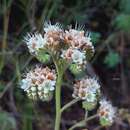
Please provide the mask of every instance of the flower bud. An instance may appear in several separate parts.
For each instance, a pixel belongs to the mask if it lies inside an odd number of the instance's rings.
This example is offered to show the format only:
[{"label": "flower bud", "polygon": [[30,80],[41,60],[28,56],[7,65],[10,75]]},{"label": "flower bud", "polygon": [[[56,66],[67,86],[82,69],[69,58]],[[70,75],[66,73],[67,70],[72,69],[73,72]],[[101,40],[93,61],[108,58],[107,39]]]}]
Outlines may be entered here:
[{"label": "flower bud", "polygon": [[39,61],[43,63],[47,63],[51,60],[51,56],[47,53],[45,53],[45,52],[41,50],[40,52],[39,50],[36,56],[36,57]]},{"label": "flower bud", "polygon": [[71,72],[75,75],[81,75],[79,74],[83,73],[84,67],[81,66],[76,64],[70,64],[70,67],[69,68]]},{"label": "flower bud", "polygon": [[96,107],[97,103],[97,101],[92,102],[84,101],[82,103],[82,107],[87,111],[91,111],[92,110]]}]

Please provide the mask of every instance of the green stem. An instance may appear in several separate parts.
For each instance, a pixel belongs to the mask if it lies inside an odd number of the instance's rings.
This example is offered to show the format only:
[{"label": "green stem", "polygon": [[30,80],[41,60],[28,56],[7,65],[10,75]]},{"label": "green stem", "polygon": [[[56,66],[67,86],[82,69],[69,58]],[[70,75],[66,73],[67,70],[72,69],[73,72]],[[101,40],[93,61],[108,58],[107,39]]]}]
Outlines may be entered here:
[{"label": "green stem", "polygon": [[55,99],[56,101],[56,115],[55,126],[55,130],[60,130],[60,126],[61,116],[61,111],[60,113],[61,109],[61,91],[62,79],[62,75],[60,74],[58,74],[57,82],[56,89]]},{"label": "green stem", "polygon": [[81,100],[79,98],[75,98],[77,99],[74,99],[62,107],[61,112],[61,113],[66,110],[66,109],[70,107],[77,102]]},{"label": "green stem", "polygon": [[86,125],[86,121],[87,122],[99,116],[96,114],[86,119],[85,117],[85,119],[78,122],[68,129],[69,130],[73,130],[78,127],[82,127]]},{"label": "green stem", "polygon": [[53,58],[53,61],[56,67],[57,73],[58,78],[57,76],[56,89],[55,94],[56,108],[56,113],[55,126],[55,130],[60,130],[61,115],[61,111],[60,113],[61,109],[61,88],[63,77],[63,72],[60,68],[60,66],[58,61],[55,57],[51,57]]}]

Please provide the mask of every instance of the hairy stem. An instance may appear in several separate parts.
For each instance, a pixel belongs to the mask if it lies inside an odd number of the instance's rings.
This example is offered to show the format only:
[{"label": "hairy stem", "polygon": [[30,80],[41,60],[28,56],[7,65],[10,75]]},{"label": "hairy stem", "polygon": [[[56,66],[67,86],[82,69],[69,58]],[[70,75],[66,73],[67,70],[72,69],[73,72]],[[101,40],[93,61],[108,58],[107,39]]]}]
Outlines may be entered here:
[{"label": "hairy stem", "polygon": [[56,88],[55,95],[56,109],[56,113],[55,126],[55,130],[60,130],[61,115],[61,111],[60,113],[61,109],[61,89],[63,77],[63,72],[60,68],[60,65],[56,57],[52,57],[53,59],[53,61],[56,67],[57,73],[58,78],[57,76]]}]

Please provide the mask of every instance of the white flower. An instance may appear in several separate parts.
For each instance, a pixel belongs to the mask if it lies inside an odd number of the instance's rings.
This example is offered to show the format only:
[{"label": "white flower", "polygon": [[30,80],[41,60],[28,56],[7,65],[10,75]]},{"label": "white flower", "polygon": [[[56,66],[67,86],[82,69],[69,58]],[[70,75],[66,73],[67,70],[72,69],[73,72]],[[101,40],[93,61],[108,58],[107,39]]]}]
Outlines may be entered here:
[{"label": "white flower", "polygon": [[73,63],[80,64],[80,65],[84,63],[85,63],[85,57],[86,59],[85,54],[85,53],[80,51],[76,49],[68,48],[70,49],[64,50],[62,52],[61,57],[68,60],[68,61]]},{"label": "white flower", "polygon": [[29,88],[31,84],[31,80],[26,78],[24,79],[22,79],[21,84],[21,88],[25,91]]},{"label": "white flower", "polygon": [[26,43],[28,47],[30,52],[33,53],[37,53],[35,52],[39,50],[39,49],[44,47],[46,43],[45,37],[44,39],[41,34],[36,33],[34,34],[27,34],[27,35],[24,39],[24,40]]},{"label": "white flower", "polygon": [[74,63],[83,64],[83,62],[85,59],[85,54],[84,53],[80,51],[75,49],[72,54],[72,59]]},{"label": "white flower", "polygon": [[90,86],[89,87],[89,90],[94,93],[96,93],[97,90],[100,89],[100,86],[98,82],[95,78],[87,78],[86,81],[86,85]]},{"label": "white flower", "polygon": [[44,93],[48,93],[50,91],[54,91],[55,87],[54,88],[55,84],[55,81],[47,80],[43,82],[44,83],[40,85],[44,88],[43,89]]},{"label": "white flower", "polygon": [[97,92],[100,90],[100,86],[98,82],[93,78],[84,78],[78,81],[74,84],[74,89],[73,96],[74,98],[78,97],[82,99],[83,100],[85,100],[89,102],[93,102],[96,101],[97,96]]},{"label": "white flower", "polygon": [[100,118],[100,121],[102,121],[102,119],[106,121],[104,122],[109,125],[111,125],[113,123],[116,116],[116,113],[117,109],[116,108],[112,106],[111,102],[106,100],[106,99],[103,98],[100,102],[100,105],[98,113]]}]

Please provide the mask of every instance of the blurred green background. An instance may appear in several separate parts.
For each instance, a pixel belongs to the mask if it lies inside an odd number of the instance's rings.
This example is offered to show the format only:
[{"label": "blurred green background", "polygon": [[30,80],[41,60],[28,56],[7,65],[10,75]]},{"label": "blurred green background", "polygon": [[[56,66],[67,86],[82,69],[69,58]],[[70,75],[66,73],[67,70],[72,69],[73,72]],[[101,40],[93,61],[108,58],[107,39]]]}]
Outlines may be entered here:
[{"label": "blurred green background", "polygon": [[[44,21],[52,20],[52,23],[59,22],[66,26],[72,24],[73,27],[77,21],[80,25],[85,25],[85,29],[89,31],[96,51],[95,55],[88,65],[87,72],[88,74],[93,76],[97,74],[99,78],[102,85],[102,91],[108,98],[112,100],[113,104],[119,108],[120,117],[113,126],[106,130],[130,130],[130,116],[129,112],[130,104],[130,34],[130,0],[0,0],[0,130],[53,130],[54,126],[55,110],[54,105],[54,101],[47,103],[39,101],[35,103],[29,100],[25,93],[20,88],[20,82],[23,75],[28,69],[38,63],[37,59],[30,55],[26,46],[23,41],[23,38],[27,32],[42,31]],[[79,103],[65,113],[63,115],[62,126],[61,130],[67,130],[68,127],[72,125],[74,121],[82,119],[84,112],[80,107],[82,105]],[[71,96],[72,90],[71,86],[63,87],[64,94],[63,92],[62,96],[63,104],[67,102],[72,99]],[[88,123],[87,128],[93,130],[98,130],[98,122]],[[67,76],[72,78],[74,76],[68,71]]]}]

